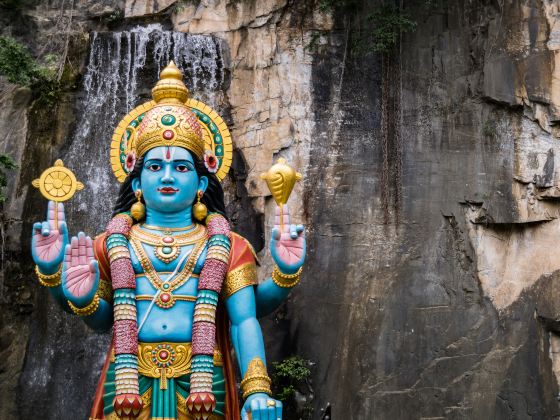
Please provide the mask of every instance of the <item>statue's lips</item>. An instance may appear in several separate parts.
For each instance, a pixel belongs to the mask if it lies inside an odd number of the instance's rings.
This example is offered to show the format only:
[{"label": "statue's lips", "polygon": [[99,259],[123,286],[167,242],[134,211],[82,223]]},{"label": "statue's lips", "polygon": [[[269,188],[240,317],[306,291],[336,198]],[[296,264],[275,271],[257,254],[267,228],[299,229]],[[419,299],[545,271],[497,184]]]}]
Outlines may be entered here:
[{"label": "statue's lips", "polygon": [[158,188],[158,192],[160,192],[163,194],[170,194],[170,195],[175,193],[179,191],[179,189],[177,189],[170,187],[165,187],[161,188]]}]

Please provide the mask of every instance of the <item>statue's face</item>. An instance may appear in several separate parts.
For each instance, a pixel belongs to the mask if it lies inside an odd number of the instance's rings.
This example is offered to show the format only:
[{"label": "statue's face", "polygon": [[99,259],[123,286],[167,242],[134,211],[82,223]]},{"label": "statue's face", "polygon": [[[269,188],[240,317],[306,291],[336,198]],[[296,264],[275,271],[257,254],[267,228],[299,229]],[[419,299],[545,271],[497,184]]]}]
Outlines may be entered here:
[{"label": "statue's face", "polygon": [[208,182],[206,176],[199,177],[196,171],[191,153],[186,149],[179,147],[165,147],[161,146],[150,150],[145,156],[140,178],[133,179],[132,186],[135,191],[141,188],[146,207],[164,213],[172,213],[190,208],[196,200],[198,190],[205,191]]}]

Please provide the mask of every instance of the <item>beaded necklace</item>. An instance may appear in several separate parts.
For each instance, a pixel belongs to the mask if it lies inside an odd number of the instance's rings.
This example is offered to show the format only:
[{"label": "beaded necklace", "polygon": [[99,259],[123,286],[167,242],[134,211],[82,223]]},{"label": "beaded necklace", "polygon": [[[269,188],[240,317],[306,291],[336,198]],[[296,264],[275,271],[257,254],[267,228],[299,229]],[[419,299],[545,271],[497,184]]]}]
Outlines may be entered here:
[{"label": "beaded necklace", "polygon": [[[137,313],[135,296],[136,278],[132,265],[128,245],[133,221],[129,215],[124,213],[116,216],[110,221],[107,230],[108,235],[106,245],[109,256],[114,297],[114,332],[116,396],[113,401],[115,412],[119,417],[128,416],[137,417],[144,404],[139,394],[138,373],[138,332]],[[212,392],[213,358],[215,347],[215,315],[220,291],[227,271],[230,249],[231,234],[228,221],[220,214],[210,214],[206,219],[208,238],[208,252],[199,279],[192,329],[192,359],[189,396],[186,400],[187,408],[196,419],[206,418],[215,410],[216,398]]]},{"label": "beaded necklace", "polygon": [[196,264],[205,247],[207,242],[204,238],[200,240],[190,254],[187,261],[181,271],[169,281],[165,281],[161,279],[147,255],[146,251],[141,242],[133,237],[132,232],[129,240],[135,252],[144,271],[145,275],[156,290],[157,296],[155,302],[158,306],[165,309],[173,307],[176,301],[172,292],[187,282],[191,277]]}]

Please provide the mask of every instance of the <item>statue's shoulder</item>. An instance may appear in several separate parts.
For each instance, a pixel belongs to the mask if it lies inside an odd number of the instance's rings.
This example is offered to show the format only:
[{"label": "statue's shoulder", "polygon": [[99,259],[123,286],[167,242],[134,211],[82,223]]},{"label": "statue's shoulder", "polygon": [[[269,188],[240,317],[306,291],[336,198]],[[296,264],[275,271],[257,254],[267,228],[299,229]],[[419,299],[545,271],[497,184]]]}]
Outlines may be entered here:
[{"label": "statue's shoulder", "polygon": [[222,291],[225,299],[242,288],[258,284],[257,272],[256,268],[257,264],[256,254],[249,241],[239,234],[232,232],[231,237],[231,245],[228,272],[224,282]]}]

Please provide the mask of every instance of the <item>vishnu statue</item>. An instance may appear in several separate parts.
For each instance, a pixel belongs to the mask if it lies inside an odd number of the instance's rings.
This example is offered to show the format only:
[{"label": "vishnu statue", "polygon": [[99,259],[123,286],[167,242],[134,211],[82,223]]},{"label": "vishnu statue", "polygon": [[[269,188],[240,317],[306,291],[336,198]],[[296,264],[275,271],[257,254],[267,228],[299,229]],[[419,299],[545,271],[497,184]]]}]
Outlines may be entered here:
[{"label": "vishnu statue", "polygon": [[[179,70],[172,61],[160,74],[160,79],[152,90],[152,100],[137,107],[124,117],[115,130],[111,143],[111,167],[121,185],[112,216],[104,233],[92,239],[81,232],[70,239],[62,200],[49,201],[46,221],[33,225],[32,252],[39,281],[63,309],[82,318],[86,324],[97,330],[112,331],[112,341],[96,392],[90,419],[148,419],[159,420],[192,419],[231,419],[276,420],[282,418],[282,403],[271,396],[271,381],[267,372],[264,342],[258,318],[275,310],[299,281],[306,250],[304,226],[291,224],[288,209],[277,207],[270,243],[270,252],[275,264],[271,277],[259,282],[257,278],[256,256],[249,242],[231,230],[225,211],[224,195],[221,183],[232,163],[232,140],[227,126],[217,113],[208,106],[190,97]],[[287,195],[299,175],[285,164],[277,173],[264,176],[270,186]],[[51,188],[70,186],[71,179],[54,175],[43,182]]]}]

